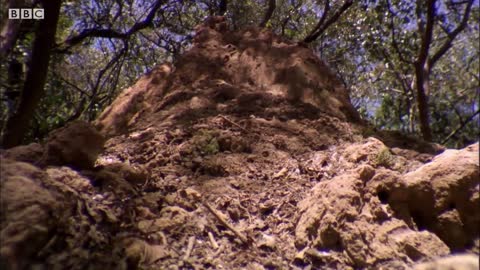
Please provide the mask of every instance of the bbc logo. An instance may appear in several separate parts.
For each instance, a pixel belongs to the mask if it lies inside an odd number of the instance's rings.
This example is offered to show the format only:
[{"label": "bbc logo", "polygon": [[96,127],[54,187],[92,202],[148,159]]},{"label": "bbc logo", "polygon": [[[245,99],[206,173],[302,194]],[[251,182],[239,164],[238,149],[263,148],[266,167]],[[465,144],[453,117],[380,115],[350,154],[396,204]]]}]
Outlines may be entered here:
[{"label": "bbc logo", "polygon": [[33,9],[24,8],[20,9],[9,9],[8,14],[8,18],[11,19],[44,19],[44,9],[38,9],[40,8]]}]

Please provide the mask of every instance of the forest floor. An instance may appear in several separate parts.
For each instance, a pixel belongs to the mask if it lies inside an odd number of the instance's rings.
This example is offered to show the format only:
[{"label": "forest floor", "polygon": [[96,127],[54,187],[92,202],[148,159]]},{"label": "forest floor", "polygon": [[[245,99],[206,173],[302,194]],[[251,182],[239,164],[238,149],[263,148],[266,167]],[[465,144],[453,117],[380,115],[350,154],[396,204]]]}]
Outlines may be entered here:
[{"label": "forest floor", "polygon": [[[450,248],[433,233],[420,231],[416,223],[391,209],[387,196],[379,186],[385,186],[386,193],[394,181],[403,182],[402,178],[433,159],[434,155],[426,152],[431,146],[394,133],[380,133],[390,147],[375,137],[366,137],[353,125],[325,115],[311,115],[286,101],[280,101],[272,107],[283,116],[293,111],[305,117],[288,117],[280,121],[266,112],[237,109],[233,112],[209,116],[192,114],[178,122],[162,123],[108,139],[105,150],[99,157],[95,169],[75,171],[67,167],[49,166],[44,171],[6,163],[6,171],[13,170],[17,175],[29,175],[37,185],[10,178],[11,188],[2,189],[3,194],[19,192],[30,195],[30,199],[20,197],[19,206],[38,203],[48,213],[17,211],[15,220],[24,222],[21,216],[31,213],[30,222],[46,226],[42,252],[33,257],[42,268],[31,269],[144,269],[406,269],[414,263],[450,253]],[[377,235],[394,237],[396,231],[407,235],[401,240],[377,239]],[[465,243],[471,252],[478,254],[478,241]],[[425,152],[410,150],[407,146],[419,148]],[[433,209],[421,209],[423,216]],[[377,183],[370,186],[364,182]]]}]

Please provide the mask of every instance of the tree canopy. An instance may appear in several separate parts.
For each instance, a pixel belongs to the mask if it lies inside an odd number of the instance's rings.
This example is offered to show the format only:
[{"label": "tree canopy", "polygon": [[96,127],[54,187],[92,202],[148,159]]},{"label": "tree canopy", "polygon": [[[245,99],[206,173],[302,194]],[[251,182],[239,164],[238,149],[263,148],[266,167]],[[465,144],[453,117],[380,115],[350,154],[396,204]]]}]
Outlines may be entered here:
[{"label": "tree canopy", "polygon": [[[120,90],[131,84],[140,76],[162,62],[176,60],[192,43],[195,26],[210,16],[217,15],[225,16],[233,30],[253,25],[308,45],[336,71],[347,87],[351,89],[351,98],[357,109],[378,128],[399,130],[421,136],[426,140],[460,147],[477,140],[479,115],[478,99],[480,94],[479,61],[479,3],[475,0],[380,1],[368,0],[355,1],[349,0],[256,0],[241,1],[225,0],[181,1],[153,0],[142,1],[94,0],[66,1],[54,0],[12,0],[1,5],[0,76],[2,135],[4,148],[25,142],[42,139],[49,131],[75,119],[93,120],[116,96]],[[8,20],[7,8],[37,7],[45,10],[45,20]]]}]

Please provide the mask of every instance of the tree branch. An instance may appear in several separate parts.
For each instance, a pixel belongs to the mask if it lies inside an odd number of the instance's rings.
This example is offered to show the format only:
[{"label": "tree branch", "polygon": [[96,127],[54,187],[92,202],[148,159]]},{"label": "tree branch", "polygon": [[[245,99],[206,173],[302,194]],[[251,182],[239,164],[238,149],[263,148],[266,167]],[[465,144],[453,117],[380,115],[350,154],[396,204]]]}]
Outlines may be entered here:
[{"label": "tree branch", "polygon": [[268,2],[268,6],[263,19],[259,25],[259,27],[263,28],[266,26],[268,22],[271,18],[273,14],[276,7],[276,1],[274,0],[269,0]]},{"label": "tree branch", "polygon": [[84,90],[80,88],[73,83],[64,78],[59,74],[54,71],[52,71],[52,74],[71,87],[82,94],[83,95],[90,97],[91,95]]},{"label": "tree branch", "polygon": [[295,10],[299,10],[297,9],[301,6],[302,2],[299,2],[295,5],[294,3],[289,9],[287,17],[284,19],[283,20],[281,24],[281,34],[284,35],[285,35],[285,30],[288,24],[292,18],[292,16]]},{"label": "tree branch", "polygon": [[102,29],[94,28],[84,29],[81,33],[66,40],[63,44],[65,44],[67,48],[64,50],[67,50],[72,47],[80,43],[87,38],[92,37],[111,38],[122,39],[126,39],[135,33],[151,25],[156,13],[160,8],[165,1],[166,0],[157,0],[153,5],[150,11],[143,21],[135,23],[127,32],[120,32],[116,30],[110,29]]},{"label": "tree branch", "polygon": [[479,114],[480,112],[480,110],[477,110],[476,112],[469,117],[456,129],[449,134],[441,143],[441,144],[445,144],[448,141],[454,136],[461,130],[471,121],[475,118],[475,116]]},{"label": "tree branch", "polygon": [[[432,42],[433,32],[435,13],[435,4],[436,0],[427,0],[427,15],[425,28],[421,22],[421,18],[418,18],[419,22],[419,29],[421,32],[422,37],[421,40],[421,46],[419,50],[419,54],[417,60],[417,64],[422,65],[422,66],[426,63],[428,56],[429,49]],[[421,0],[417,5],[417,10],[421,4]],[[423,27],[426,30],[422,31]]]},{"label": "tree branch", "polygon": [[[91,90],[92,94],[88,96],[89,100],[87,106],[85,106],[86,98],[82,99],[79,106],[77,108],[75,113],[68,118],[67,122],[69,122],[79,118],[86,111],[90,110],[94,104],[98,95],[98,90],[103,88],[103,85],[100,85],[102,78],[107,71],[114,65],[118,62],[121,57],[125,55],[128,50],[128,44],[126,41],[123,48],[107,63],[103,69],[101,69],[97,76],[96,81],[94,85]],[[104,79],[103,84],[106,82]]]},{"label": "tree branch", "polygon": [[451,47],[453,41],[460,32],[464,30],[467,25],[471,10],[474,0],[469,0],[465,9],[465,11],[462,20],[458,26],[450,33],[447,32],[447,39],[445,43],[434,53],[429,62],[429,66],[433,66]]},{"label": "tree branch", "polygon": [[[303,41],[303,42],[308,43],[312,42],[318,38],[326,29],[338,20],[343,13],[350,7],[353,5],[354,1],[352,0],[346,0],[342,6],[327,20],[323,24],[324,19],[323,17],[326,17],[326,11],[322,17],[317,25],[316,30],[312,31]],[[326,1],[329,2],[328,0]]]},{"label": "tree branch", "polygon": [[315,27],[307,36],[304,40],[304,42],[307,42],[307,40],[313,39],[312,41],[316,39],[317,38],[313,38],[313,37],[317,31],[321,28],[324,23],[324,22],[326,19],[330,9],[330,2],[331,1],[327,0],[325,1],[324,10],[324,11],[319,21]]},{"label": "tree branch", "polygon": [[393,16],[396,16],[395,12],[392,10],[390,1],[388,0],[387,3],[388,9],[391,15],[390,19],[391,33],[392,39],[391,39],[393,47],[398,55],[400,60],[405,63],[412,64],[414,63],[410,60],[408,60],[406,59],[401,51],[396,38],[395,27]]},{"label": "tree branch", "polygon": [[226,0],[221,0],[218,6],[218,15],[223,16],[224,16],[227,11],[228,5],[228,1]]}]

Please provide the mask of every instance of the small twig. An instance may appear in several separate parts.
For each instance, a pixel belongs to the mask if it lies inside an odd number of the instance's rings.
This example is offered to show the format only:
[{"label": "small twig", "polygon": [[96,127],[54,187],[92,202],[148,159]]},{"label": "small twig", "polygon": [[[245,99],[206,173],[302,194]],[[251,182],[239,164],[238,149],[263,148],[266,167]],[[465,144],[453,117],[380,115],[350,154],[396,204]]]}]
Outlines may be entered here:
[{"label": "small twig", "polygon": [[221,245],[215,252],[212,257],[218,257],[220,253],[222,253],[224,251],[225,247],[224,245]]},{"label": "small twig", "polygon": [[219,248],[219,246],[214,237],[212,233],[210,232],[208,232],[208,236],[213,248],[215,249],[215,250]]},{"label": "small twig", "polygon": [[272,213],[272,214],[270,215],[275,216],[277,213],[283,206],[286,202],[284,199],[281,204],[275,208],[275,209]]},{"label": "small twig", "polygon": [[147,178],[142,186],[141,190],[144,190],[146,186],[150,183],[150,179],[148,176]]},{"label": "small twig", "polygon": [[237,194],[238,206],[239,208],[247,213],[249,222],[251,223],[252,222],[252,218],[250,213],[248,209],[242,205],[242,202],[240,198],[240,194]]},{"label": "small twig", "polygon": [[160,240],[162,245],[168,245],[168,243],[167,239],[165,235],[162,231],[157,232],[158,236],[159,234]]},{"label": "small twig", "polygon": [[286,175],[288,176],[289,175],[287,167],[283,167],[280,171],[273,176],[273,179],[279,178]]},{"label": "small twig", "polygon": [[217,211],[206,202],[203,202],[203,205],[218,219],[221,223],[235,234],[243,243],[248,245],[249,244],[251,243],[247,237],[242,234],[225,220],[224,219]]},{"label": "small twig", "polygon": [[238,124],[234,122],[222,115],[219,115],[219,117],[223,118],[225,120],[235,126],[246,132],[247,132],[247,130]]},{"label": "small twig", "polygon": [[448,141],[460,131],[471,121],[475,118],[476,115],[480,113],[480,110],[477,110],[476,112],[469,117],[464,121],[463,122],[460,126],[450,133],[441,143],[441,144],[445,144]]},{"label": "small twig", "polygon": [[40,256],[44,256],[46,253],[53,245],[56,241],[58,237],[56,236],[58,235],[54,235],[47,243],[38,253],[37,255]]},{"label": "small twig", "polygon": [[186,261],[190,256],[193,249],[196,238],[195,236],[191,236],[190,238],[189,236],[188,242],[187,249],[185,254],[183,258],[184,261]]}]

